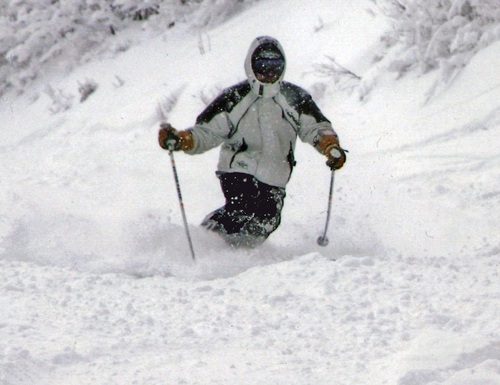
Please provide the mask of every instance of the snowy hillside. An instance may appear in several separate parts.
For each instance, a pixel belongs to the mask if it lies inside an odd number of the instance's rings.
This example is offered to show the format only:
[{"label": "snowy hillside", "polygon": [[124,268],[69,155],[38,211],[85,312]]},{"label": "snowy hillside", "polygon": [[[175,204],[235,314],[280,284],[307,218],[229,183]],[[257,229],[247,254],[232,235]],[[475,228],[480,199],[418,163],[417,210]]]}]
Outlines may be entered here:
[{"label": "snowy hillside", "polygon": [[[392,53],[380,41],[389,29],[389,20],[372,1],[339,1],[263,0],[217,26],[196,32],[182,23],[161,33],[139,28],[109,38],[109,52],[67,73],[41,77],[21,96],[5,93],[0,100],[0,385],[150,384],[500,385],[500,225],[499,221],[500,139],[500,41],[480,49],[450,83],[432,94],[440,71],[398,73],[387,70]],[[175,128],[188,128],[205,106],[222,89],[244,79],[243,62],[250,42],[258,35],[273,35],[283,44],[288,60],[286,79],[308,89],[333,124],[349,153],[347,165],[337,173],[328,248],[315,244],[325,225],[330,170],[315,150],[300,142],[297,147],[297,166],[289,184],[281,226],[260,249],[233,251],[215,236],[197,227],[206,214],[224,203],[215,172],[218,150],[194,157],[175,153],[197,261],[193,264],[185,237],[169,157],[157,144],[159,103]],[[330,58],[362,79],[333,77]],[[79,88],[83,85],[98,87],[81,103]],[[110,47],[125,46],[131,35],[136,43],[123,52]]]}]

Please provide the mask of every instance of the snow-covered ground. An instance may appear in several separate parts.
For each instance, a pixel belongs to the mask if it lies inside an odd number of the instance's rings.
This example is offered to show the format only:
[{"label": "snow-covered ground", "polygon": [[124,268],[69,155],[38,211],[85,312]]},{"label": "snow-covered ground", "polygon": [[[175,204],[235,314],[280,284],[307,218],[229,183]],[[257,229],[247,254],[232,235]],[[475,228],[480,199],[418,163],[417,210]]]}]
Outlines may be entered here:
[{"label": "snow-covered ground", "polygon": [[[499,215],[500,41],[479,52],[448,89],[426,100],[437,74],[396,76],[378,72],[373,58],[381,55],[379,39],[388,22],[369,1],[336,1],[266,0],[213,29],[195,35],[182,25],[153,37],[139,29],[128,33],[141,43],[122,53],[123,33],[109,42],[111,53],[62,76],[40,80],[38,94],[29,91],[22,97],[3,96],[0,102],[0,200],[0,385],[55,384],[277,384],[500,385],[500,230]],[[308,89],[334,125],[349,153],[347,164],[336,176],[329,247],[322,248],[315,244],[324,227],[330,173],[321,156],[300,142],[297,151],[298,164],[288,188],[281,227],[258,249],[233,251],[215,236],[197,227],[205,215],[223,203],[215,173],[217,150],[195,157],[175,154],[197,259],[193,264],[187,246],[168,154],[157,146],[158,103],[162,104],[174,126],[188,128],[208,101],[222,89],[244,78],[243,62],[251,40],[267,33],[282,42],[288,57],[287,79]],[[360,101],[360,89],[341,89],[313,68],[328,62],[327,55],[363,77],[363,87],[373,89]],[[46,85],[73,98],[70,109],[53,114],[50,110],[57,107],[43,90]],[[78,85],[88,80],[96,81],[98,88],[84,103],[79,102]]]}]

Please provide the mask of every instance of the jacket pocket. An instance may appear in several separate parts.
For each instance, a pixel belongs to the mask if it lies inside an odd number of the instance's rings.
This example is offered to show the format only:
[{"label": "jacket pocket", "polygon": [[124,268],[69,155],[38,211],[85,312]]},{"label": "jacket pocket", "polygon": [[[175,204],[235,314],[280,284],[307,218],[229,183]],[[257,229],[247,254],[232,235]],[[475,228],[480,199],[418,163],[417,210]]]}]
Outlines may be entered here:
[{"label": "jacket pocket", "polygon": [[290,168],[290,171],[288,179],[289,180],[293,171],[293,170],[297,163],[295,159],[293,148],[293,144],[294,143],[290,142],[290,149],[287,156],[287,160],[289,164]]},{"label": "jacket pocket", "polygon": [[237,155],[241,153],[246,151],[248,149],[248,145],[246,143],[244,138],[243,138],[241,143],[233,149],[234,153],[230,160],[229,167],[232,168],[232,165]]}]

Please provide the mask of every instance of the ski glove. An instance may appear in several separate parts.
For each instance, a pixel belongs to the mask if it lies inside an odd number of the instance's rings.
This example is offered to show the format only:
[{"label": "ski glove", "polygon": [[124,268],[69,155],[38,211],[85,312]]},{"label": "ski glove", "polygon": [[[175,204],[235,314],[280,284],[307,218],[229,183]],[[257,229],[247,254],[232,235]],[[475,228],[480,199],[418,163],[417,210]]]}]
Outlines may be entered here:
[{"label": "ski glove", "polygon": [[326,163],[329,168],[330,166],[330,169],[335,170],[340,169],[344,164],[346,160],[346,151],[348,151],[343,149],[338,145],[334,146],[330,146],[328,150],[327,155],[328,159]]},{"label": "ski glove", "polygon": [[168,123],[161,123],[158,138],[160,146],[165,149],[170,149],[169,146],[175,151],[187,151],[191,150],[194,146],[194,140],[191,132],[187,130],[183,131],[178,131]]},{"label": "ski glove", "polygon": [[318,149],[328,158],[327,163],[326,161],[327,166],[334,170],[340,169],[344,164],[346,160],[346,153],[347,151],[340,147],[337,137],[333,135],[326,135],[321,138],[317,144]]}]

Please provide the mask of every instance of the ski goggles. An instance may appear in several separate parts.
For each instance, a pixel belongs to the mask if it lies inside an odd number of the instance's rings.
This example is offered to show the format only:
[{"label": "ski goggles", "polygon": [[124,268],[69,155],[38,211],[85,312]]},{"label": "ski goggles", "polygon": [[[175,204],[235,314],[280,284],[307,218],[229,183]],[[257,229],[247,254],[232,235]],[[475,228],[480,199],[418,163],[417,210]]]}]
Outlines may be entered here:
[{"label": "ski goggles", "polygon": [[252,68],[255,74],[259,74],[267,77],[271,76],[275,76],[279,77],[282,73],[284,69],[285,65],[285,60],[282,58],[257,58],[252,61]]}]

